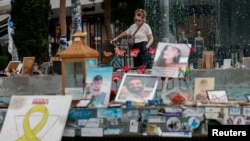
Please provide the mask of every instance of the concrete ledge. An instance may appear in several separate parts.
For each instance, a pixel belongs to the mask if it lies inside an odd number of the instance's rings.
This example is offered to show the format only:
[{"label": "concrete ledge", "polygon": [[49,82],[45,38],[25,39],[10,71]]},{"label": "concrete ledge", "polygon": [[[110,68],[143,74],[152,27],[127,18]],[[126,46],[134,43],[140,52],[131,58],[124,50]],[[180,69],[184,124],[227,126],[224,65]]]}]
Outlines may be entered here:
[{"label": "concrete ledge", "polygon": [[31,95],[50,94],[56,94],[61,93],[61,75],[54,75],[34,76],[28,76],[22,75],[24,76],[19,75],[21,76],[14,76],[4,77],[0,77],[0,96],[22,95]]}]

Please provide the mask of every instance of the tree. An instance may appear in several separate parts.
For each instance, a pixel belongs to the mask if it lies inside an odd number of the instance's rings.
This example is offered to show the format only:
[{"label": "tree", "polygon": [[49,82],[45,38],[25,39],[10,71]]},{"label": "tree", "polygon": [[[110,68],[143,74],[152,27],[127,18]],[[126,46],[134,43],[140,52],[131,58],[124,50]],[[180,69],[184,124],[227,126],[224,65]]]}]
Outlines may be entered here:
[{"label": "tree", "polygon": [[113,23],[117,20],[121,21],[119,22],[128,25],[129,25],[135,21],[133,19],[135,10],[140,8],[143,9],[144,9],[144,1],[146,0],[138,0],[134,1],[130,0],[112,0],[111,3],[111,13],[112,11],[111,22]]},{"label": "tree", "polygon": [[104,22],[106,33],[107,38],[109,39],[113,38],[113,37],[110,24],[110,9],[111,11],[110,6],[110,0],[105,0],[104,3],[105,8],[104,13],[104,17],[105,21]]},{"label": "tree", "polygon": [[47,61],[48,55],[48,50],[49,42],[48,44],[49,23],[49,19],[48,19],[51,9],[50,0],[11,0],[11,18],[13,22],[14,26],[14,32],[13,39],[15,44],[17,48],[20,59],[21,59],[26,56],[35,56],[37,64],[42,62]]},{"label": "tree", "polygon": [[60,0],[60,13],[59,17],[60,23],[60,41],[59,50],[62,51],[66,49],[68,47],[67,42],[67,36],[66,38],[67,32],[66,16],[66,0]]}]

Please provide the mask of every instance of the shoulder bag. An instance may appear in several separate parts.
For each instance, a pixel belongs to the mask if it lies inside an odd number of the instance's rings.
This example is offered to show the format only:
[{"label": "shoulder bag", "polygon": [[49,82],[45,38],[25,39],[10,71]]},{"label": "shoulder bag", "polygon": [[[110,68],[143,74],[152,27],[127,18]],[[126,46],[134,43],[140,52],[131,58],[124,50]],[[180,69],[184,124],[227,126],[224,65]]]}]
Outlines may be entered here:
[{"label": "shoulder bag", "polygon": [[137,29],[133,34],[134,35],[129,36],[128,39],[128,43],[129,47],[132,47],[134,45],[135,39],[135,35],[137,31],[138,31],[141,26],[141,24]]}]

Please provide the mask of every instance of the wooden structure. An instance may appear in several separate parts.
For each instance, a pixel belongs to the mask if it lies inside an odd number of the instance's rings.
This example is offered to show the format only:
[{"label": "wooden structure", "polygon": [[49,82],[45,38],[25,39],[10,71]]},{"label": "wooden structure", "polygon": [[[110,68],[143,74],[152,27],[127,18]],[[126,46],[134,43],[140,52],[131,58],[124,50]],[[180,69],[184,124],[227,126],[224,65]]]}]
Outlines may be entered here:
[{"label": "wooden structure", "polygon": [[[62,73],[62,94],[66,94],[65,88],[71,88],[77,90],[74,88],[78,88],[77,93],[78,93],[80,89],[82,92],[83,88],[83,84],[85,83],[86,75],[86,66],[87,68],[86,61],[89,60],[93,60],[97,63],[98,61],[99,53],[95,50],[89,47],[85,42],[85,36],[87,35],[86,31],[85,33],[78,31],[72,36],[72,44],[65,50],[60,52],[60,57],[62,61],[61,67]],[[76,92],[71,92],[74,93]]]}]

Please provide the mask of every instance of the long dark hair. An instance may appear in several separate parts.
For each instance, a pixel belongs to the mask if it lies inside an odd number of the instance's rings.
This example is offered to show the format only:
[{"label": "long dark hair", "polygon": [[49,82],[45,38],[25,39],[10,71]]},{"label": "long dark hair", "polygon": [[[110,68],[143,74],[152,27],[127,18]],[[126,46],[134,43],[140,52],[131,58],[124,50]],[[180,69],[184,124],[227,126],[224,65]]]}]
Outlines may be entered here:
[{"label": "long dark hair", "polygon": [[[170,45],[166,45],[161,52],[161,53],[156,62],[156,66],[164,66],[167,64],[165,63],[166,59],[164,57],[164,53],[167,49],[169,46],[172,46]],[[173,47],[177,49],[179,53],[179,55],[173,58],[174,63],[179,63],[180,57],[181,57],[181,53],[180,49],[174,46],[171,47]]]}]

